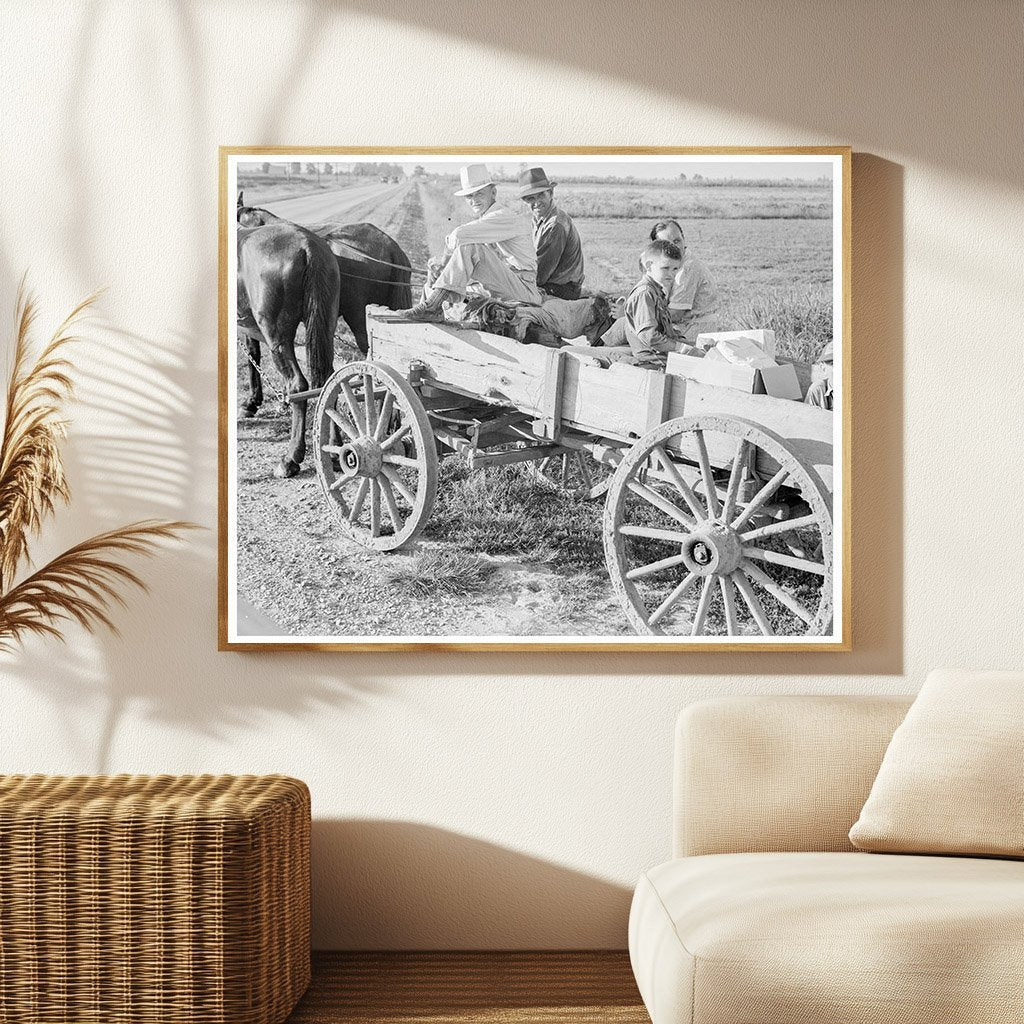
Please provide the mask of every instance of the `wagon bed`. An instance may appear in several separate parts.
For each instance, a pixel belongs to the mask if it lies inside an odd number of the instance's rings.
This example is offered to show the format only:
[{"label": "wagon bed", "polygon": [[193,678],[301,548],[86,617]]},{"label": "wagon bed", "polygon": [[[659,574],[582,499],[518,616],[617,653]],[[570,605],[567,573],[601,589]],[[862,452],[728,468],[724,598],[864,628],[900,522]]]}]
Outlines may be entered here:
[{"label": "wagon bed", "polygon": [[602,349],[535,347],[459,324],[408,322],[385,309],[367,309],[369,357],[335,371],[319,393],[315,423],[315,460],[324,495],[342,527],[363,545],[385,552],[411,544],[428,520],[436,494],[439,456],[461,452],[473,468],[516,463],[532,465],[538,479],[583,498],[604,498],[603,533],[608,570],[629,621],[638,633],[701,636],[774,635],[777,628],[817,636],[831,631],[833,600],[832,545],[833,413],[802,403],[695,382],[677,374],[602,360]]},{"label": "wagon bed", "polygon": [[[541,436],[553,439],[567,429],[621,441],[633,441],[669,419],[702,414],[740,417],[754,421],[785,438],[796,457],[813,468],[831,493],[833,470],[833,413],[798,402],[695,382],[675,374],[614,362],[609,366],[598,365],[602,349],[571,348],[549,349],[462,326],[404,322],[389,318],[386,310],[374,313],[372,307],[367,312],[371,359],[382,361],[407,377],[413,376],[421,382],[523,412],[545,427]],[[710,452],[712,461],[727,462],[732,456],[732,447]],[[771,470],[767,461],[760,469]]]}]

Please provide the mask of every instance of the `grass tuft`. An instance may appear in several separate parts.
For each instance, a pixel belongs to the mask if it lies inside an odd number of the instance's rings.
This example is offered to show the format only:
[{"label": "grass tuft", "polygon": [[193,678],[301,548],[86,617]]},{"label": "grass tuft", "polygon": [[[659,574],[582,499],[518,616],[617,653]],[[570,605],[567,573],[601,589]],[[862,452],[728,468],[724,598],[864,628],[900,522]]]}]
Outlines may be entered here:
[{"label": "grass tuft", "polygon": [[559,572],[589,572],[604,559],[601,532],[601,504],[562,494],[537,481],[522,467],[517,465],[470,471],[463,460],[455,457],[443,460],[434,515],[431,519],[430,537],[465,551],[519,556],[525,559],[546,562]]},{"label": "grass tuft", "polygon": [[404,564],[388,566],[382,573],[382,581],[385,586],[411,591],[419,596],[424,597],[440,594],[449,595],[461,595],[480,592],[497,569],[496,565],[465,551],[432,549],[418,553]]},{"label": "grass tuft", "polygon": [[769,329],[775,332],[778,355],[813,363],[833,337],[832,293],[822,288],[808,287],[786,291],[772,290],[752,299],[733,314],[735,327],[741,329]]}]

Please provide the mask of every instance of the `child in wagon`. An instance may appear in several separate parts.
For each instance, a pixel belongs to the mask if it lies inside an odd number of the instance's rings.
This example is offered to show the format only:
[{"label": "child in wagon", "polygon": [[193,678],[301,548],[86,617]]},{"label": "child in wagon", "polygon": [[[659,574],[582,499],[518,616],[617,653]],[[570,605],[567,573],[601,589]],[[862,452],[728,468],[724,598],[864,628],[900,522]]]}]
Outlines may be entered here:
[{"label": "child in wagon", "polygon": [[682,265],[682,252],[675,243],[664,239],[654,239],[643,250],[640,261],[644,274],[625,301],[624,313],[602,337],[603,344],[607,346],[629,345],[632,354],[626,361],[648,368],[665,368],[668,352],[678,351],[689,355],[702,356],[703,351],[687,343],[672,323],[669,312],[668,301],[676,276]]}]

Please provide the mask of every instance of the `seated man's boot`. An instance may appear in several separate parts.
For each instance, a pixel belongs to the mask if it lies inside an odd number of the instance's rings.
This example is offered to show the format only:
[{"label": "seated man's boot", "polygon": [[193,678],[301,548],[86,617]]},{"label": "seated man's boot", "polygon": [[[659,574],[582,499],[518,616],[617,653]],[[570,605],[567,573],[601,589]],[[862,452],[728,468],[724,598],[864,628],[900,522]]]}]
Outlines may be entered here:
[{"label": "seated man's boot", "polygon": [[443,322],[445,318],[442,308],[444,301],[458,297],[443,289],[433,291],[429,298],[425,297],[408,309],[398,311],[392,319],[414,322]]}]

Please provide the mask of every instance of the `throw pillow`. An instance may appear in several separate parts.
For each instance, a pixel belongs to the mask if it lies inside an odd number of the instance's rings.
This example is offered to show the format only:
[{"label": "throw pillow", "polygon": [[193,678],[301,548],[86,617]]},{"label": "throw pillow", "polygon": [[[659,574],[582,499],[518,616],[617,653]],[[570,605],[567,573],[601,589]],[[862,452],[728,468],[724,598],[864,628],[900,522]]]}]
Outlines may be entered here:
[{"label": "throw pillow", "polygon": [[931,672],[902,724],[895,731],[861,815],[850,831],[850,841],[860,849],[875,852],[977,855],[982,856],[1024,857],[1024,673],[940,670]]}]

